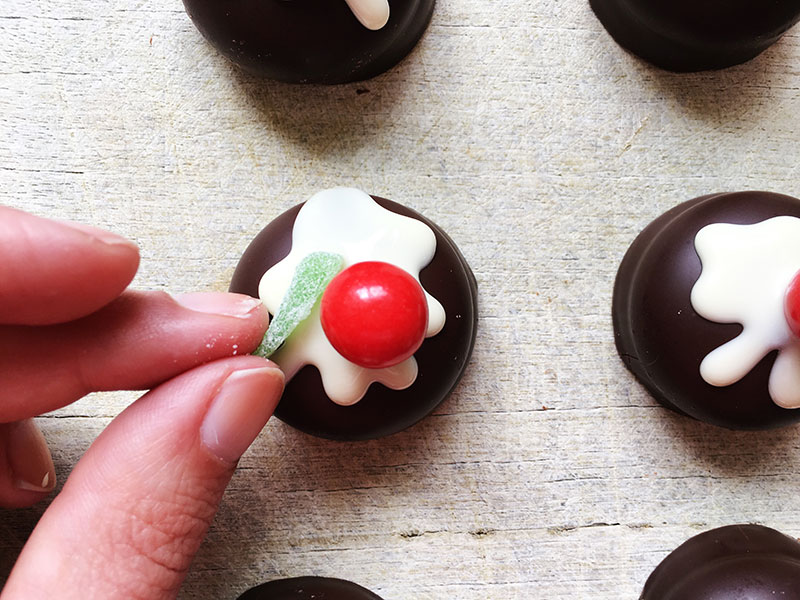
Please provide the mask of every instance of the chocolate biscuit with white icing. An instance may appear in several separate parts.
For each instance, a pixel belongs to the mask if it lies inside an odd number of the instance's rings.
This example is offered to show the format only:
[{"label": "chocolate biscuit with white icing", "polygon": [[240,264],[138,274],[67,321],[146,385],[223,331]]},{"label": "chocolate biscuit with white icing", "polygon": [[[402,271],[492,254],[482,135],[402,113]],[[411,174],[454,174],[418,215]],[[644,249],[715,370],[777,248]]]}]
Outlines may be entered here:
[{"label": "chocolate biscuit with white icing", "polygon": [[311,83],[334,84],[364,80],[390,69],[410,52],[424,33],[432,16],[435,0],[184,0],[185,9],[199,31],[215,48],[229,59],[253,74],[289,83]]},{"label": "chocolate biscuit with white icing", "polygon": [[655,220],[640,233],[622,260],[615,283],[612,312],[617,349],[626,365],[662,405],[707,423],[734,429],[767,429],[800,422],[800,349],[800,327],[791,316],[800,295],[790,290],[800,288],[800,199],[768,192],[740,192],[709,195],[682,203]]},{"label": "chocolate biscuit with white icing", "polygon": [[[419,289],[427,308],[421,343],[410,358],[403,352],[387,366],[369,361],[345,358],[328,338],[321,316],[325,295],[272,357],[287,373],[288,384],[275,415],[296,428],[318,436],[339,439],[368,439],[391,434],[411,426],[428,414],[452,391],[465,369],[474,344],[477,314],[477,290],[473,273],[452,240],[430,220],[401,205],[348,188],[335,188],[318,194],[274,219],[251,243],[236,269],[230,290],[261,297],[273,316],[277,313],[300,259],[315,252],[329,252],[341,255],[344,267],[338,278],[357,265],[384,264],[405,272]],[[354,330],[367,328],[368,318],[352,317]],[[388,316],[392,328],[402,330],[403,319],[393,319],[394,313]]]}]

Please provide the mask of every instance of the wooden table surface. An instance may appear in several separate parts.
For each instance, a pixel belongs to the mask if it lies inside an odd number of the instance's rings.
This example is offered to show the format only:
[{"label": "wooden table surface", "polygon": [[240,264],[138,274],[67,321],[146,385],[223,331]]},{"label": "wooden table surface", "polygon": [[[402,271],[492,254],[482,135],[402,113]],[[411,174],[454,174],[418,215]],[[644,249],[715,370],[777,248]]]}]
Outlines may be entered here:
[{"label": "wooden table surface", "polygon": [[[232,67],[203,41],[176,0],[113,2],[106,0],[4,0],[0,5],[0,203],[53,217],[75,219],[111,229],[138,241],[144,259],[134,287],[175,292],[226,288],[238,258],[253,236],[276,215],[326,186],[351,185],[414,207],[442,226],[456,241],[474,269],[480,288],[479,332],[472,362],[456,392],[430,417],[404,433],[365,443],[337,443],[306,436],[274,419],[243,459],[180,597],[230,600],[252,584],[281,577],[314,574],[353,579],[389,600],[635,599],[652,568],[674,547],[696,532],[724,524],[755,521],[800,536],[800,428],[758,433],[732,433],[677,416],[658,406],[623,367],[614,350],[610,315],[611,289],[620,258],[640,228],[680,201],[719,190],[764,189],[800,196],[800,29],[748,64],[719,72],[679,75],[656,70],[616,47],[583,0],[440,0],[427,36],[409,58],[392,71],[368,82],[332,87],[294,86],[256,80]],[[39,419],[53,453],[61,482],[99,431],[138,394],[106,392]],[[5,577],[44,506],[0,513],[0,577]]]}]

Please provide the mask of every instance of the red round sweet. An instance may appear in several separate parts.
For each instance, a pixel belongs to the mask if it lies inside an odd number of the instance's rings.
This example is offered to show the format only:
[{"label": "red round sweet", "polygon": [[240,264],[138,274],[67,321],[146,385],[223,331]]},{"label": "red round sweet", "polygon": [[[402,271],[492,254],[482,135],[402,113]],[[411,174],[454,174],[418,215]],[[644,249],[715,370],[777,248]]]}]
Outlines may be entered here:
[{"label": "red round sweet", "polygon": [[800,337],[800,271],[797,272],[789,286],[785,298],[785,314],[791,330],[796,336]]},{"label": "red round sweet", "polygon": [[322,296],[320,317],[323,329],[329,341],[340,354],[355,364],[367,368],[382,368],[396,365],[410,357],[421,345],[426,333],[428,321],[427,300],[419,282],[407,272],[389,263],[370,261],[355,264],[342,271],[330,282]]}]

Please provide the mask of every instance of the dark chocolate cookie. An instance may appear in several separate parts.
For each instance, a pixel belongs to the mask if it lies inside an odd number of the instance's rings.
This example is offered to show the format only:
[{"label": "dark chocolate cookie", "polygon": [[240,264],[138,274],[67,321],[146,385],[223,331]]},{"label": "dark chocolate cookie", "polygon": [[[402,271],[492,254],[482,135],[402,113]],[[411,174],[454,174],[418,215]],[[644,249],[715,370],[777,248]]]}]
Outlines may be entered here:
[{"label": "dark chocolate cookie", "polygon": [[774,43],[800,18],[800,0],[776,0],[769,2],[758,0],[676,0],[665,1],[643,0],[590,0],[590,5],[605,28],[621,46],[657,66],[668,70],[682,72],[724,68],[750,60]]},{"label": "dark chocolate cookie", "polygon": [[354,583],[340,579],[308,576],[273,581],[255,587],[245,592],[238,600],[382,600],[379,596]]},{"label": "dark chocolate cookie", "polygon": [[[419,369],[416,379],[407,389],[392,390],[378,382],[372,383],[359,401],[350,405],[336,404],[325,394],[319,369],[308,364],[288,381],[283,397],[275,413],[281,420],[305,432],[322,437],[347,440],[368,439],[389,435],[409,427],[430,413],[450,394],[465,370],[474,345],[477,321],[477,291],[475,279],[466,261],[452,240],[437,226],[415,211],[385,199],[373,197],[379,205],[390,211],[423,222],[434,232],[436,245],[435,253],[429,264],[420,271],[419,280],[425,290],[443,306],[446,316],[443,328],[439,333],[425,339],[414,355]],[[230,290],[258,297],[258,287],[264,273],[287,256],[292,248],[293,225],[302,206],[298,205],[276,218],[259,233],[244,253],[234,273]]]},{"label": "dark chocolate cookie", "polygon": [[757,525],[732,525],[708,531],[691,538],[666,557],[652,573],[645,584],[640,600],[774,600],[778,598],[800,598],[800,542],[775,530]]},{"label": "dark chocolate cookie", "polygon": [[[770,350],[755,359],[752,368],[743,369],[744,375],[728,385],[710,384],[701,374],[701,365],[707,356],[743,333],[743,324],[729,320],[710,320],[699,314],[692,301],[692,291],[701,275],[701,259],[695,245],[698,231],[711,224],[756,224],[781,216],[800,218],[800,200],[788,196],[765,192],[741,192],[710,195],[694,199],[677,206],[656,219],[639,234],[621,261],[614,288],[612,312],[617,350],[625,364],[662,405],[699,420],[732,429],[767,429],[800,422],[800,410],[781,408],[770,393],[770,379],[779,349]],[[740,269],[745,280],[735,283],[760,294],[758,278],[750,282],[743,265],[731,263],[734,274]],[[792,261],[800,268],[796,239],[790,234]],[[783,320],[782,306],[770,305],[771,317]],[[772,267],[772,260],[764,259],[755,267],[762,271]],[[743,233],[734,232],[733,239],[745,242]],[[789,343],[797,345],[800,341],[789,333]],[[731,261],[739,260],[731,254]]]},{"label": "dark chocolate cookie", "polygon": [[251,73],[284,82],[335,84],[369,79],[391,68],[412,50],[430,23],[435,0],[389,0],[390,11],[388,21],[375,31],[360,22],[344,0],[183,0],[186,11],[203,36],[225,56]]}]

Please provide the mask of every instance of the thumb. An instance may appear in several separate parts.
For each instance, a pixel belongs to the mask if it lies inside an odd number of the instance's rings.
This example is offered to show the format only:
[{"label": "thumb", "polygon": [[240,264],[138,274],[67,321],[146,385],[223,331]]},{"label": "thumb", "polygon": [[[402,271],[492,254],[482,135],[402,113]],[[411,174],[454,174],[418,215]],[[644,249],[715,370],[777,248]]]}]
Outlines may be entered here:
[{"label": "thumb", "polygon": [[250,355],[218,361],[199,367],[164,384],[144,396],[116,418],[87,451],[31,535],[0,597],[4,600],[43,598],[136,598],[150,600],[174,598],[211,521],[238,460],[263,427],[275,408],[283,387],[283,374],[270,362]]}]

